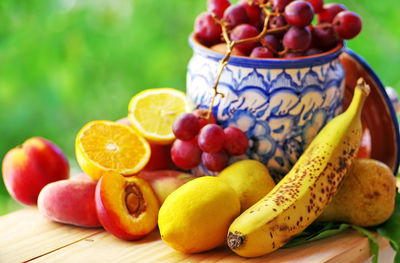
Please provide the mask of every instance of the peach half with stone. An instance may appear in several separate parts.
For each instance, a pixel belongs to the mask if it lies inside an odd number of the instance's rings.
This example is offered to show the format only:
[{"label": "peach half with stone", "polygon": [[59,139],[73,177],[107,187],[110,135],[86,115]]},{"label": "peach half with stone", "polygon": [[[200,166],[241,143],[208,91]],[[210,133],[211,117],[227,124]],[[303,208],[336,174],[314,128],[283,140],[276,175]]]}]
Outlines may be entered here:
[{"label": "peach half with stone", "polygon": [[142,238],[147,235],[155,229],[157,225],[157,220],[159,208],[159,202],[149,183],[142,179],[135,176],[131,177],[125,177],[119,174],[109,172],[105,174],[99,181],[96,188],[95,197],[96,209],[99,220],[104,228],[109,232],[119,238],[126,240],[136,240]]}]

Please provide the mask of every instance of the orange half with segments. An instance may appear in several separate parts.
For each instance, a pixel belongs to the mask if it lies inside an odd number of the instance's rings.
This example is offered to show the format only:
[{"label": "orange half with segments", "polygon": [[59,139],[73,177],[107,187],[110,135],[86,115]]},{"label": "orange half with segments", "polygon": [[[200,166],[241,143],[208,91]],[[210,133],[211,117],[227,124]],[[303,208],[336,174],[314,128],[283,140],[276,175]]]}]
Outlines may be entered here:
[{"label": "orange half with segments", "polygon": [[132,175],[140,171],[148,163],[151,153],[149,143],[129,126],[109,121],[92,121],[84,126],[79,132],[76,138],[76,154],[77,160],[82,170],[95,180],[99,180],[106,172],[115,172],[124,175]]}]

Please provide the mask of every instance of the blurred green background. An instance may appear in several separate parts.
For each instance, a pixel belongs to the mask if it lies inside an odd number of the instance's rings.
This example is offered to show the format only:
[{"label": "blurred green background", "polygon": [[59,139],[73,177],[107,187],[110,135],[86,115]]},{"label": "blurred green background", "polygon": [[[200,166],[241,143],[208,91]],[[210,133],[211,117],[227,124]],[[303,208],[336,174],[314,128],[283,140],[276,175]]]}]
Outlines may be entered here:
[{"label": "blurred green background", "polygon": [[[115,120],[127,115],[127,109],[130,98],[140,90],[168,86],[185,91],[185,82],[186,66],[192,54],[191,50],[187,42],[188,36],[192,30],[195,17],[206,8],[206,0],[183,1],[179,0],[56,0],[28,1],[0,0],[0,155],[1,161],[7,151],[33,136],[41,136],[49,139],[59,145],[68,158],[74,174],[78,170],[74,154],[74,138],[81,127],[89,121],[100,119]],[[360,36],[348,42],[348,46],[365,58],[375,70],[386,85],[391,86],[400,92],[400,15],[400,3],[396,0],[375,1],[337,0],[363,17],[364,26]],[[1,180],[0,185],[0,215],[22,207],[11,199]]]}]

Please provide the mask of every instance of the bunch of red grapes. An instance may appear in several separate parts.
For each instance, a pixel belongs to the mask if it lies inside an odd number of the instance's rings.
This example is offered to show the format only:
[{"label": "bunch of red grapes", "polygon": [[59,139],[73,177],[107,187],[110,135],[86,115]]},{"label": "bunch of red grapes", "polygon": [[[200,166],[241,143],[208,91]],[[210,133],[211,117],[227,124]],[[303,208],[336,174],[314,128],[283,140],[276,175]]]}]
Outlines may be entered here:
[{"label": "bunch of red grapes", "polygon": [[229,156],[234,155],[242,155],[247,151],[248,145],[248,138],[241,130],[235,127],[231,126],[224,129],[216,123],[215,117],[211,113],[208,117],[208,111],[199,109],[192,113],[186,113],[179,116],[175,121],[173,125],[173,131],[176,138],[171,149],[171,157],[174,163],[180,168],[185,170],[194,168],[202,163],[209,171],[218,172],[224,169],[227,165],[229,160]]},{"label": "bunch of red grapes", "polygon": [[[232,4],[227,0],[207,0],[207,12],[202,13],[195,19],[194,31],[196,39],[201,43],[215,50],[220,50],[224,42],[222,35],[222,24],[226,27],[231,41],[237,41],[256,37],[262,32],[266,33],[255,41],[237,44],[231,52],[235,55],[248,56],[254,58],[292,58],[316,55],[330,50],[336,47],[341,41],[354,38],[360,33],[362,26],[362,21],[356,13],[346,10],[345,6],[338,4],[324,4],[324,0],[241,0],[236,4]],[[267,12],[269,17],[265,30],[263,31]],[[316,15],[316,25],[312,24]]]}]

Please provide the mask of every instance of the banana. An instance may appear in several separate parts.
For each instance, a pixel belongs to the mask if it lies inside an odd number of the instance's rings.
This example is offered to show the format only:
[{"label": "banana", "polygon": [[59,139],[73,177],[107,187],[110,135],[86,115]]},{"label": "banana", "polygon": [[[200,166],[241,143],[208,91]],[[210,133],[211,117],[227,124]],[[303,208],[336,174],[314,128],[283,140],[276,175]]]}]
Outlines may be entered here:
[{"label": "banana", "polygon": [[255,257],[267,254],[278,249],[296,235],[300,233],[318,217],[336,193],[339,184],[349,168],[357,153],[360,145],[362,132],[360,119],[363,106],[370,90],[369,86],[360,78],[357,83],[352,101],[347,110],[333,119],[321,130],[285,177],[274,187],[272,191],[234,220],[228,231],[227,242],[228,246],[237,254],[244,257]]}]

